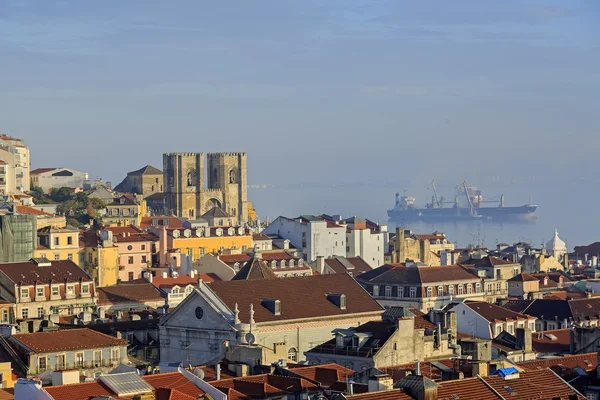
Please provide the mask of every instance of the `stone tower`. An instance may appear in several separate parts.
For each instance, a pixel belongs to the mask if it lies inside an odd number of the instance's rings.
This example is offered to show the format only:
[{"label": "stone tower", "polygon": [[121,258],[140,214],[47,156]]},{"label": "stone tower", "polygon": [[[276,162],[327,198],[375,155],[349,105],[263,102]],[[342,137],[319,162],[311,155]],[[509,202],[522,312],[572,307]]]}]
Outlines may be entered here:
[{"label": "stone tower", "polygon": [[248,221],[247,173],[246,158],[246,153],[212,153],[207,156],[208,160],[207,169],[207,180],[209,189],[219,189],[222,193],[223,202],[221,206],[230,216],[237,218],[240,222],[244,223]]},{"label": "stone tower", "polygon": [[163,178],[165,189],[165,202],[167,211],[181,217],[193,219],[199,218],[202,208],[202,198],[201,193],[205,186],[204,175],[204,153],[167,153],[163,155]]},{"label": "stone tower", "polygon": [[211,153],[207,155],[208,162],[205,169],[204,153],[164,153],[163,158],[163,167],[165,194],[165,200],[167,211],[181,217],[192,219],[198,218],[215,206],[221,207],[241,225],[248,221],[246,153]]}]

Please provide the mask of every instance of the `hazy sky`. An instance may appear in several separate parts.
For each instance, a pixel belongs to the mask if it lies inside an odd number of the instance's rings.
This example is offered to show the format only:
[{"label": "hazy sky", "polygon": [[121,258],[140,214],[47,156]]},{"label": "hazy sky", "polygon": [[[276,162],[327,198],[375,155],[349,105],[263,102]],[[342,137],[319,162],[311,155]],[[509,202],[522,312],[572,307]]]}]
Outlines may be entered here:
[{"label": "hazy sky", "polygon": [[394,182],[399,177],[424,182],[433,176],[456,183],[466,177],[484,187],[484,178],[528,175],[551,183],[569,176],[589,175],[596,170],[600,143],[600,1],[550,0],[330,1],[153,1],[149,0],[55,1],[49,0],[29,1],[0,0],[0,130],[25,139],[32,150],[32,167],[66,166],[118,182],[127,172],[149,163],[161,168],[163,151],[247,151],[250,183],[352,181]]}]

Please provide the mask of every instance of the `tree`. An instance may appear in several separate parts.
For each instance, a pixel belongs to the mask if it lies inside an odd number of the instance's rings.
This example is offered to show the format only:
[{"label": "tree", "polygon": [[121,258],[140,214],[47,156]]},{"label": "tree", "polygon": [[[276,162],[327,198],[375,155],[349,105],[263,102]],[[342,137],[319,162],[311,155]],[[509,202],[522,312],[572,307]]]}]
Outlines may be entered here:
[{"label": "tree", "polygon": [[51,190],[50,197],[52,200],[58,203],[62,203],[68,200],[72,197],[71,189],[67,187],[62,187],[60,188],[54,188]]},{"label": "tree", "polygon": [[53,202],[41,187],[33,186],[31,186],[30,190],[30,194],[33,198],[35,204],[48,204],[53,203]]}]

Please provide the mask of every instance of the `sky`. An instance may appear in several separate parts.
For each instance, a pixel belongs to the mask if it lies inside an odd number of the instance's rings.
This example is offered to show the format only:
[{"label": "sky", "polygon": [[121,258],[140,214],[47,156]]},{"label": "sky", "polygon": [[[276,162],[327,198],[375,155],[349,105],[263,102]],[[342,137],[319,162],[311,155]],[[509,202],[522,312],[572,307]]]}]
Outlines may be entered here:
[{"label": "sky", "polygon": [[453,0],[227,1],[174,0],[31,1],[1,0],[0,5],[0,131],[25,139],[31,150],[32,167],[72,167],[117,183],[129,172],[149,163],[161,168],[163,151],[245,151],[248,155],[249,183],[346,183],[367,182],[392,185],[401,180],[424,183],[433,178],[455,184],[466,178],[481,185],[487,180],[520,180],[551,184],[564,181],[599,182],[595,175],[600,144],[599,115],[600,71],[600,3],[596,0]]}]

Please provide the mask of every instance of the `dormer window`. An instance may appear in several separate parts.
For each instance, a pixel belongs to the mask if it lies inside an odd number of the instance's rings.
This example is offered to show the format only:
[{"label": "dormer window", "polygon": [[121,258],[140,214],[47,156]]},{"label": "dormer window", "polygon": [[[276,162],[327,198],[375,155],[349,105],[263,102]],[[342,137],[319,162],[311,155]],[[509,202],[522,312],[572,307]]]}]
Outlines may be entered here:
[{"label": "dormer window", "polygon": [[276,299],[265,299],[260,303],[266,308],[270,311],[275,315],[277,316],[281,315],[281,304],[280,300]]},{"label": "dormer window", "polygon": [[344,336],[340,334],[339,334],[337,335],[336,336],[336,346],[340,348],[344,347]]},{"label": "dormer window", "polygon": [[546,277],[548,276],[544,277],[543,284],[545,286],[549,285],[548,284],[548,277]]},{"label": "dormer window", "polygon": [[358,348],[359,346],[360,341],[358,337],[357,336],[353,336],[352,339],[352,347],[354,348]]},{"label": "dormer window", "polygon": [[346,295],[344,294],[329,294],[327,297],[329,301],[330,301],[342,310],[346,310]]},{"label": "dormer window", "polygon": [[286,262],[287,261],[283,260],[280,262],[280,266],[282,267],[286,267]]}]

